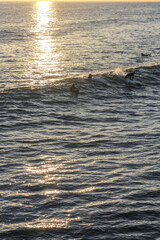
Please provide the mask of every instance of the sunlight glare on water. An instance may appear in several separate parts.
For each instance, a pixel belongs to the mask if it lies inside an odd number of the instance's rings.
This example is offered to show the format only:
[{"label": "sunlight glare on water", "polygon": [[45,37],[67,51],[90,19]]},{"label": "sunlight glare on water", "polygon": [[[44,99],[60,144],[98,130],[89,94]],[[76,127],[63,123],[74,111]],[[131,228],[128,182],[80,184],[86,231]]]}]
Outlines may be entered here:
[{"label": "sunlight glare on water", "polygon": [[37,84],[41,86],[44,85],[48,84],[58,78],[59,66],[59,59],[61,54],[57,50],[57,49],[54,38],[54,28],[56,28],[56,24],[57,20],[56,15],[56,11],[53,6],[51,2],[44,1],[36,2],[36,6],[35,21],[36,24],[34,29],[35,37],[33,45],[33,52],[34,58],[32,68],[32,72],[34,75],[33,80],[31,84],[33,85]]},{"label": "sunlight glare on water", "polygon": [[36,27],[38,31],[41,31],[44,30],[44,32],[49,24],[50,20],[51,15],[50,17],[51,6],[51,2],[43,1],[38,2],[36,3],[37,9],[36,7],[37,19],[37,25]]},{"label": "sunlight glare on water", "polygon": [[[33,189],[37,190],[39,189],[40,198],[44,198],[44,204],[48,204],[52,206],[53,202],[53,201],[57,201],[57,200],[61,194],[67,194],[67,190],[62,190],[57,188],[57,184],[60,179],[63,179],[66,171],[64,162],[62,164],[62,159],[57,157],[46,156],[41,156],[39,164],[28,164],[26,165],[26,169],[32,180],[33,178],[32,185]],[[46,218],[39,218],[35,221],[31,223],[31,222],[26,225],[26,228],[31,229],[35,229],[33,230],[40,229],[41,231],[44,229],[67,229],[69,226],[70,221],[79,221],[80,217],[72,217],[70,212],[72,211],[68,208],[68,210],[64,210],[64,217],[55,217],[52,210],[49,211]],[[50,199],[50,202],[46,203],[45,198]],[[46,186],[44,189],[38,186]],[[54,184],[54,189],[50,186],[53,186]],[[41,210],[45,211],[45,208]]]},{"label": "sunlight glare on water", "polygon": [[[159,149],[160,137],[160,126],[159,122],[160,110],[160,64],[159,29],[160,15],[158,10],[160,6],[156,3],[82,3],[38,2],[28,2],[0,3],[0,40],[1,48],[0,55],[1,69],[0,92],[0,132],[1,136],[0,151],[0,204],[0,239],[9,240],[20,240],[24,239],[39,240],[49,239],[68,240],[99,240],[103,239],[116,240],[160,240],[159,218],[160,214],[160,171],[159,167],[160,153]],[[73,82],[78,89],[78,94],[72,94],[71,87]],[[127,73],[135,71],[134,79],[126,79]],[[151,53],[151,56],[141,56],[141,53]],[[93,74],[92,79],[88,78],[89,73]]]}]

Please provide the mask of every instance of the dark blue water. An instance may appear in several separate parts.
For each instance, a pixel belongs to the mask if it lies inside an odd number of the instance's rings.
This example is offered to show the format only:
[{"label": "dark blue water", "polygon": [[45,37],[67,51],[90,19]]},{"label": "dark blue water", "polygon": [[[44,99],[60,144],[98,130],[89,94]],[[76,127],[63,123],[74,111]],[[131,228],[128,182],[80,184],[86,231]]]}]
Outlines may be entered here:
[{"label": "dark blue water", "polygon": [[[0,210],[0,238],[4,240],[41,239],[76,240],[80,239],[87,240],[113,239],[132,240],[160,240],[160,171],[159,167],[160,155],[160,94],[160,69],[159,26],[160,20],[159,9],[160,3],[64,3],[38,2],[36,3],[0,3],[0,61],[1,65],[0,94]],[[74,82],[79,91],[79,95],[71,94],[70,87]],[[125,78],[126,74],[135,70],[134,80]],[[93,79],[88,79],[88,73],[93,73]],[[148,56],[141,56],[142,52]]]}]

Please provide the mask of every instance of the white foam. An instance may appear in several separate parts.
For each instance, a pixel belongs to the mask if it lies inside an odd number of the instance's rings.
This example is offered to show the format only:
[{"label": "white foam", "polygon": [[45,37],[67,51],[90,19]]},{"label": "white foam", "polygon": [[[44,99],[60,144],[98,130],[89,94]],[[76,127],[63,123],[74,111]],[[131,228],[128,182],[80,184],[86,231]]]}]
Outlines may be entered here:
[{"label": "white foam", "polygon": [[121,78],[125,76],[126,74],[124,70],[120,68],[116,68],[113,72],[113,75],[117,75],[116,76]]}]

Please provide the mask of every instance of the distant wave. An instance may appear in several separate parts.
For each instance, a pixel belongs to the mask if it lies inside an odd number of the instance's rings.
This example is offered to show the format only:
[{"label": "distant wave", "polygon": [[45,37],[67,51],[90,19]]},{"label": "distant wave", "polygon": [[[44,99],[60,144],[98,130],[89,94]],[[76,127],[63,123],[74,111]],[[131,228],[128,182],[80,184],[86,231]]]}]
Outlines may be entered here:
[{"label": "distant wave", "polygon": [[[43,94],[50,92],[59,94],[63,92],[63,94],[67,93],[72,83],[75,83],[79,89],[88,88],[97,88],[102,85],[107,87],[116,88],[114,87],[134,86],[132,87],[141,86],[153,85],[155,86],[160,84],[160,63],[156,63],[154,64],[149,64],[144,66],[140,66],[132,67],[124,69],[119,67],[115,69],[109,71],[105,73],[92,73],[93,75],[92,79],[88,79],[87,75],[83,76],[66,78],[59,80],[54,80],[53,82],[49,81],[44,84],[39,84],[37,83],[30,86],[29,84],[24,86],[14,87],[10,84],[11,88],[4,88],[4,82],[0,88],[0,95],[12,94],[16,93],[20,95],[23,94],[28,95],[32,98],[40,94],[40,91],[43,91]],[[125,75],[131,71],[135,71],[135,76],[133,80],[127,79],[126,80]],[[46,79],[52,79],[51,75],[50,77],[46,76]]]}]

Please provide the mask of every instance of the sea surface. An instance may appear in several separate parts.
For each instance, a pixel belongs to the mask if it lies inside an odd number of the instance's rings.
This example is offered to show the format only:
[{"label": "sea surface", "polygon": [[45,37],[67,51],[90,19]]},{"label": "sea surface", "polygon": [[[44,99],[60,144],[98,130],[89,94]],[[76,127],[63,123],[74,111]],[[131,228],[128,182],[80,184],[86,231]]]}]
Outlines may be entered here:
[{"label": "sea surface", "polygon": [[[160,240],[160,3],[59,3],[49,2],[15,3],[0,2],[0,9],[0,239],[5,240],[112,240]],[[73,83],[79,90],[79,94],[72,94],[69,89]],[[126,73],[135,71],[134,79],[125,78]],[[90,72],[94,77],[87,79]]]}]

